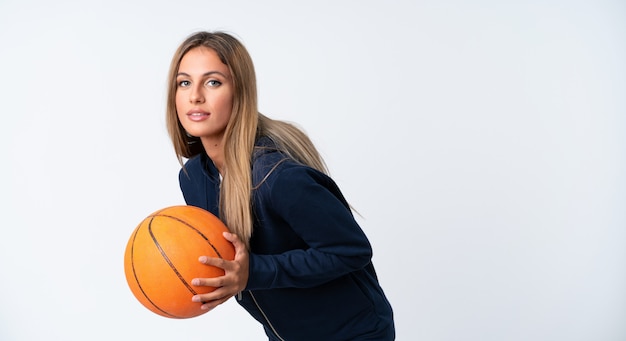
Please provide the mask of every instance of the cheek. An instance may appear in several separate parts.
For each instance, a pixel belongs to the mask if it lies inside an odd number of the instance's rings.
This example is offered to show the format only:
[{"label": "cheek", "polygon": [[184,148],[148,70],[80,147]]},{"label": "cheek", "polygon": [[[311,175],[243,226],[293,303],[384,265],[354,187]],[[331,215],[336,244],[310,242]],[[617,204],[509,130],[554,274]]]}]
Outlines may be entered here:
[{"label": "cheek", "polygon": [[175,97],[175,106],[177,114],[180,120],[181,114],[181,113],[186,112],[185,107],[185,103],[182,99],[177,93]]},{"label": "cheek", "polygon": [[229,116],[232,111],[233,103],[232,96],[233,95],[229,94],[222,97],[220,103],[221,111],[228,115]]},{"label": "cheek", "polygon": [[179,110],[177,109],[181,108],[182,105],[181,96],[178,91],[177,93],[176,91],[175,98],[175,105],[178,112]]}]

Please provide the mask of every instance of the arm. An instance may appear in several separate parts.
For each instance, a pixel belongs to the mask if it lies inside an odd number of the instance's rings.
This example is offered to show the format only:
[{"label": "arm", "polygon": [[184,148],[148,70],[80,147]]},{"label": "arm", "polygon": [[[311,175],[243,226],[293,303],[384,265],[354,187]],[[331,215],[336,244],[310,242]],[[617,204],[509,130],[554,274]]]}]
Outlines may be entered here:
[{"label": "arm", "polygon": [[324,175],[305,167],[285,168],[273,176],[270,183],[269,197],[264,198],[267,202],[269,211],[278,216],[307,244],[308,249],[297,249],[274,255],[249,254],[250,274],[246,290],[294,287],[314,287],[366,266],[370,262],[372,254],[371,245],[360,227],[354,219],[347,204],[334,182]]},{"label": "arm", "polygon": [[328,178],[307,168],[297,167],[283,170],[272,178],[269,194],[264,199],[270,211],[288,224],[303,241],[308,245],[308,249],[297,249],[270,255],[250,254],[235,234],[225,234],[226,238],[234,244],[236,250],[235,261],[227,261],[219,258],[199,257],[202,263],[223,268],[226,275],[216,278],[197,278],[192,281],[192,285],[212,286],[218,288],[211,293],[193,296],[193,302],[204,302],[202,309],[212,309],[242,290],[251,290],[296,287],[302,288],[317,286],[366,266],[370,263],[372,252],[369,241],[353,217],[348,206],[336,185]]}]

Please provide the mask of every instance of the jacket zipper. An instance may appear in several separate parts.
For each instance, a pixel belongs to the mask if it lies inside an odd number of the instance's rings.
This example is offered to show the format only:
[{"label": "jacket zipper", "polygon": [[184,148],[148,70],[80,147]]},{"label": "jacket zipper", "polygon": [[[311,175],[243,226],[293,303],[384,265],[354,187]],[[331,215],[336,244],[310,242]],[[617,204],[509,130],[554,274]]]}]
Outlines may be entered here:
[{"label": "jacket zipper", "polygon": [[261,308],[258,303],[255,297],[251,291],[249,291],[250,294],[256,306],[259,310],[263,316],[274,334],[279,340],[284,341],[285,341],[277,332],[265,313]]}]

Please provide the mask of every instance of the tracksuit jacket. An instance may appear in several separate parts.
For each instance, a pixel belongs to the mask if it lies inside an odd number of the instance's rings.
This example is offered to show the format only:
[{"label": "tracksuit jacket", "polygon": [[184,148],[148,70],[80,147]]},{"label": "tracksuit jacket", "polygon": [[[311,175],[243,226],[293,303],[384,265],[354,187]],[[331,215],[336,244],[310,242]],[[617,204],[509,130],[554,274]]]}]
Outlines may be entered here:
[{"label": "tracksuit jacket", "polygon": [[[269,340],[321,341],[344,340],[394,340],[395,336],[392,308],[379,284],[371,259],[372,251],[369,241],[353,217],[348,204],[334,181],[323,173],[293,161],[277,150],[273,141],[265,136],[256,140],[252,163],[254,228],[250,242],[249,265],[249,278],[246,289],[237,297],[238,303],[263,325]],[[186,172],[181,169],[179,176],[180,185],[186,203],[209,211],[219,217],[218,207],[220,182],[218,171],[208,156],[203,152],[185,162]]]}]

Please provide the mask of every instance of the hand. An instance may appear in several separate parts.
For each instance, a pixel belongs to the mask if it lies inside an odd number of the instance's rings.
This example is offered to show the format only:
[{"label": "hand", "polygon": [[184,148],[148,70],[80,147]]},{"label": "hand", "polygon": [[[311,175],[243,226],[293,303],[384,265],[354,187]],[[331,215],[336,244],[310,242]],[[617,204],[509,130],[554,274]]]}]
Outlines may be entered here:
[{"label": "hand", "polygon": [[196,295],[192,297],[192,301],[197,302],[202,302],[201,310],[210,310],[223,303],[233,296],[240,292],[246,287],[249,274],[249,256],[246,247],[235,234],[224,232],[224,237],[235,246],[235,257],[233,261],[223,260],[225,259],[202,256],[198,260],[204,264],[221,268],[225,271],[225,275],[214,278],[196,278],[192,280],[191,284],[195,286],[209,286],[217,289],[209,293]]}]

